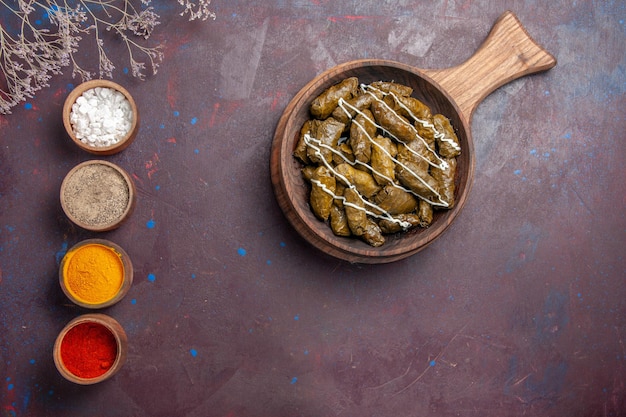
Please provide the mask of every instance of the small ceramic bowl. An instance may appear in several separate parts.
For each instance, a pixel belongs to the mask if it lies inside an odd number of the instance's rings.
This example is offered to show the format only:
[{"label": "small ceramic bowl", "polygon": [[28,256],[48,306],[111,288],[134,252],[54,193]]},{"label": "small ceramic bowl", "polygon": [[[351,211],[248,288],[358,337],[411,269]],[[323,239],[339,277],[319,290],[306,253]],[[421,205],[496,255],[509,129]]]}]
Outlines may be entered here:
[{"label": "small ceramic bowl", "polygon": [[69,322],[58,335],[53,348],[53,358],[56,368],[63,377],[71,382],[82,385],[91,385],[107,380],[116,374],[125,363],[127,354],[127,336],[122,326],[113,318],[107,315],[96,313],[80,315]]},{"label": "small ceramic bowl", "polygon": [[[131,94],[122,86],[112,81],[96,79],[88,81],[79,85],[70,92],[65,101],[63,109],[63,122],[67,133],[74,143],[82,149],[90,153],[98,155],[111,155],[120,152],[129,146],[135,138],[139,129],[139,114],[137,106]],[[94,90],[99,88],[115,90],[122,94],[127,101],[132,113],[132,119],[128,128],[125,134],[121,133],[117,134],[115,143],[102,142],[99,140],[92,144],[86,139],[82,140],[77,137],[77,125],[72,122],[72,118],[73,106],[79,98],[89,90]],[[83,119],[85,124],[89,123],[87,119]],[[109,124],[113,121],[107,121]],[[102,105],[102,101],[98,104]],[[102,127],[98,127],[99,131]]]},{"label": "small ceramic bowl", "polygon": [[67,297],[74,303],[82,307],[92,309],[106,308],[120,301],[126,294],[132,285],[133,277],[133,268],[130,258],[124,249],[109,240],[101,239],[87,239],[76,244],[66,253],[61,262],[59,272],[59,280],[61,288]]},{"label": "small ceramic bowl", "polygon": [[96,231],[108,231],[119,227],[130,215],[133,211],[136,199],[136,193],[133,181],[126,171],[114,164],[104,160],[90,160],[79,164],[69,171],[62,183],[60,193],[61,205],[68,218],[77,225],[87,230]]}]

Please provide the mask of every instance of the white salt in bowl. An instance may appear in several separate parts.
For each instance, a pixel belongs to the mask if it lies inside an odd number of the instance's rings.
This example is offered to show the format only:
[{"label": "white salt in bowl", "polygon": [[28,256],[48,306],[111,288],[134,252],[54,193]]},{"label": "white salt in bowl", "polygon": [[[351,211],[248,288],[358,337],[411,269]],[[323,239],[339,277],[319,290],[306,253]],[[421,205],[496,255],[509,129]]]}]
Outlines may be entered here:
[{"label": "white salt in bowl", "polygon": [[127,90],[115,82],[97,79],[85,82],[74,88],[67,97],[63,109],[63,121],[65,129],[72,141],[82,149],[92,154],[99,155],[110,155],[120,152],[129,146],[136,137],[139,127],[139,114],[135,101]]}]

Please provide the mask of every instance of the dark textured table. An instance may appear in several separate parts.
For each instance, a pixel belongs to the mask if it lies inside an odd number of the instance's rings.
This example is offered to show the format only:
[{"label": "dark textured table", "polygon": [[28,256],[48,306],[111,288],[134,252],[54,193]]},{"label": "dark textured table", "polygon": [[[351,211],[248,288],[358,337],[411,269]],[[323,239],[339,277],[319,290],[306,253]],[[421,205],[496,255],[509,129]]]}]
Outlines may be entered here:
[{"label": "dark textured table", "polygon": [[[61,116],[63,101],[76,82],[68,71],[0,121],[0,416],[275,416],[626,416],[626,204],[625,165],[626,7],[623,2],[447,1],[267,1],[213,0],[216,21],[188,23],[174,6],[154,5],[162,20],[151,39],[168,41],[159,74],[139,82],[124,71],[124,51],[114,49],[112,56],[119,67],[112,78],[133,93],[142,115],[137,141],[120,154],[104,158],[128,170],[138,190],[137,207],[128,222],[114,232],[92,233],[73,226],[63,214],[58,197],[62,179],[74,165],[94,157],[76,148],[64,134]],[[471,122],[476,151],[476,173],[467,205],[449,229],[427,249],[404,260],[384,265],[358,265],[339,261],[311,248],[289,225],[275,201],[269,175],[270,146],[277,121],[288,102],[315,75],[342,62],[360,58],[391,59],[421,68],[446,68],[463,62],[477,49],[500,14],[509,8],[518,16],[533,38],[557,58],[558,66],[547,72],[521,78],[495,91],[480,104]],[[90,237],[105,237],[127,249],[135,268],[134,284],[123,301],[103,311],[123,324],[129,338],[128,361],[114,378],[93,386],[77,386],[61,378],[52,361],[52,346],[59,331],[71,319],[88,311],[71,304],[58,286],[58,266],[63,255],[73,244]],[[76,55],[93,64],[95,51],[87,49]]]}]

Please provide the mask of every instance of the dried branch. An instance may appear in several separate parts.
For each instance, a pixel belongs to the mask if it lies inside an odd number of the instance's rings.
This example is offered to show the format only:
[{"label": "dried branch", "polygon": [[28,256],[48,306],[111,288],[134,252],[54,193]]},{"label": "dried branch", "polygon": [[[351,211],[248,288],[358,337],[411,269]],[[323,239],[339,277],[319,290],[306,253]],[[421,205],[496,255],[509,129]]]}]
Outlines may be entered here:
[{"label": "dried branch", "polygon": [[[60,74],[65,67],[72,67],[72,77],[78,77],[84,82],[97,75],[81,67],[75,58],[81,41],[85,36],[94,39],[98,55],[98,76],[111,78],[116,66],[106,53],[104,31],[112,32],[127,49],[132,76],[144,80],[148,69],[155,75],[163,59],[162,44],[147,46],[142,43],[149,39],[159,22],[159,16],[150,5],[151,0],[16,0],[0,0],[0,8],[4,9],[5,20],[0,22],[0,114],[9,114],[12,108],[41,89],[49,86],[49,81],[52,76]],[[215,19],[215,15],[209,8],[210,0],[176,0],[183,9],[179,16],[186,16],[189,21]],[[39,20],[33,16],[45,16]]]}]

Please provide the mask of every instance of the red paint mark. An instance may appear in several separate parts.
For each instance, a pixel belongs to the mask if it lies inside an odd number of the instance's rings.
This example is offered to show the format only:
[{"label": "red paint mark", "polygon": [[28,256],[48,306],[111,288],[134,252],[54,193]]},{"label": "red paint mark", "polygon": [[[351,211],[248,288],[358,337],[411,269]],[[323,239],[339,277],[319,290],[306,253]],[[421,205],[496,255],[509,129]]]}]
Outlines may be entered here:
[{"label": "red paint mark", "polygon": [[280,103],[280,99],[282,98],[282,92],[277,92],[272,102],[271,106],[271,110],[275,110],[279,103]]},{"label": "red paint mark", "polygon": [[175,144],[177,143],[176,138],[172,137],[171,137],[167,139],[166,138],[166,142]]},{"label": "red paint mark", "polygon": [[133,173],[130,175],[134,178],[133,179],[137,181],[143,185],[143,181],[134,173]]},{"label": "red paint mark", "polygon": [[216,121],[216,117],[220,107],[220,103],[215,103],[213,106],[213,111],[211,114],[209,121],[209,127],[213,127],[214,126]]},{"label": "red paint mark", "polygon": [[371,16],[355,15],[347,15],[343,16],[332,16],[328,18],[328,20],[334,23],[335,23],[346,20],[351,21],[355,21],[369,18]]},{"label": "red paint mark", "polygon": [[41,143],[41,142],[40,138],[36,138],[34,141],[34,146],[39,147]]},{"label": "red paint mark", "polygon": [[33,175],[37,175],[41,173],[41,172],[38,168],[34,168],[32,173]]},{"label": "red paint mark", "polygon": [[166,98],[170,107],[172,109],[176,107],[177,100],[178,98],[178,85],[177,80],[172,77],[168,80],[166,92]]},{"label": "red paint mark", "polygon": [[64,101],[66,95],[68,94],[66,89],[64,88],[57,89],[53,94],[53,97],[56,99],[63,98]]},{"label": "red paint mark", "polygon": [[145,162],[145,167],[147,171],[148,178],[151,179],[152,175],[158,171],[157,165],[160,161],[157,153],[154,153],[153,158],[152,160],[149,160]]}]

